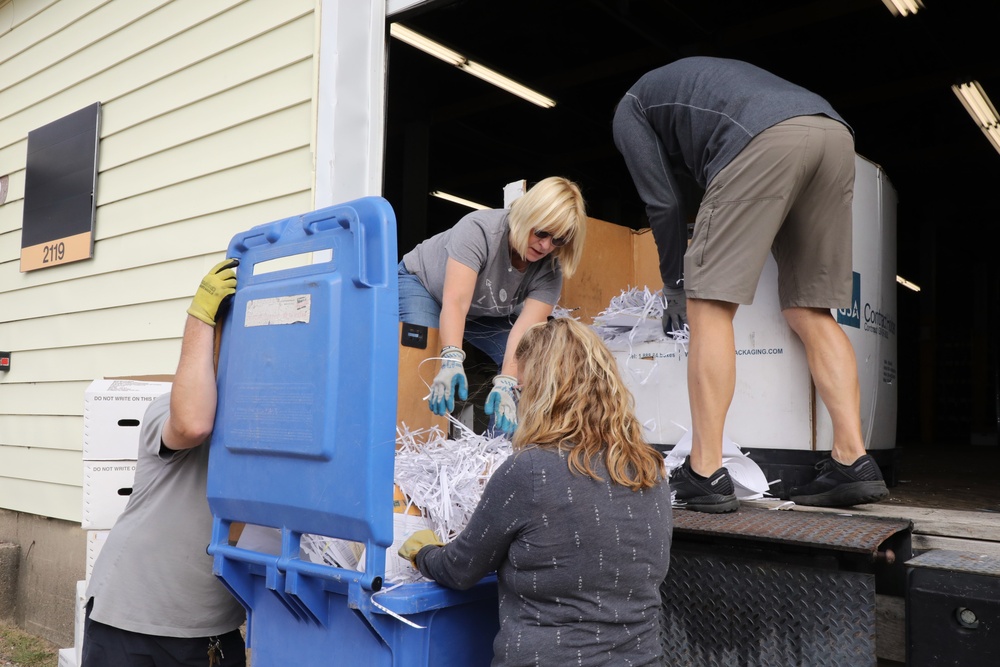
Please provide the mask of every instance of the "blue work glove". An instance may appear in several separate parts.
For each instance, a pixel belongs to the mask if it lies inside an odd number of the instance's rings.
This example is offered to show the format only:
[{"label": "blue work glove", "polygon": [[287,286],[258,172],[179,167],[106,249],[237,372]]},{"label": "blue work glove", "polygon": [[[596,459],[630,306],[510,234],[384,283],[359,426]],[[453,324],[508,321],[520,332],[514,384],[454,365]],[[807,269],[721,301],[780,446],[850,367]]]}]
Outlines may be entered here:
[{"label": "blue work glove", "polygon": [[664,333],[669,336],[672,331],[683,331],[685,326],[688,322],[686,307],[686,294],[684,288],[671,288],[665,287],[662,290],[663,304],[663,310],[661,322]]},{"label": "blue work glove", "polygon": [[428,400],[430,410],[438,416],[442,416],[454,410],[455,396],[456,390],[461,400],[466,400],[468,396],[468,385],[463,365],[465,354],[461,349],[453,346],[447,346],[442,349],[441,355],[442,361],[440,370],[433,382]]},{"label": "blue work glove", "polygon": [[487,398],[484,409],[485,414],[494,416],[495,426],[508,435],[514,432],[517,426],[516,405],[517,378],[507,375],[497,375],[493,380],[493,388]]}]

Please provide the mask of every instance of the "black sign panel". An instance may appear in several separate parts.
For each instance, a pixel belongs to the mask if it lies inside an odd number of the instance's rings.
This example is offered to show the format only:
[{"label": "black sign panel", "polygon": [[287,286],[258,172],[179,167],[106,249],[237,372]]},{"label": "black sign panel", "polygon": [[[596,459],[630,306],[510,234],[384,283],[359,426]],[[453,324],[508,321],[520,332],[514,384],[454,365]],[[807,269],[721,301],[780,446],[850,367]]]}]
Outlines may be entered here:
[{"label": "black sign panel", "polygon": [[30,132],[28,136],[20,270],[24,272],[90,258],[93,254],[93,234],[101,104],[96,103]]}]

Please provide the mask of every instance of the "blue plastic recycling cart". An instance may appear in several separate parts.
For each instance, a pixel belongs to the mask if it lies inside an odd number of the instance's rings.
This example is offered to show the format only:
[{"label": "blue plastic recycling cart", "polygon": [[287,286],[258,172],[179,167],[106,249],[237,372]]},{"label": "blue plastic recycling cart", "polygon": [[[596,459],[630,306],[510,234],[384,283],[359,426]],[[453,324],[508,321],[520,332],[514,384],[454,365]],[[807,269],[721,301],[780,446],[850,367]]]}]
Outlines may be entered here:
[{"label": "blue plastic recycling cart", "polygon": [[[414,583],[383,589],[386,553],[394,538],[392,505],[398,360],[398,300],[395,215],[387,201],[368,197],[255,227],[232,238],[227,256],[240,259],[236,292],[224,320],[218,372],[219,405],[209,458],[208,500],[215,519],[210,549],[216,574],[247,609],[247,632],[253,667],[307,665],[472,667],[489,664],[498,623],[495,577],[484,580],[468,591],[451,591],[432,583]],[[298,558],[303,532],[344,539],[365,545],[363,572],[313,563]],[[281,554],[261,553],[229,544],[229,528],[236,521],[280,530]]]}]

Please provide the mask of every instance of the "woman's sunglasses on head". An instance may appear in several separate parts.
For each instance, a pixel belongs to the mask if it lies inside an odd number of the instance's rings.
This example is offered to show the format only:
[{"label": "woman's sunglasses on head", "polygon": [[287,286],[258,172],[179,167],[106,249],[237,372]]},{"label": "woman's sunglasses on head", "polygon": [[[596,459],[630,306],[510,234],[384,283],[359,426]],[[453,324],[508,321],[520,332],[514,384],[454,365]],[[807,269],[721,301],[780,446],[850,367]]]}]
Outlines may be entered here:
[{"label": "woman's sunglasses on head", "polygon": [[551,238],[551,242],[554,247],[563,247],[569,242],[569,238],[565,237],[554,237],[551,232],[540,230],[533,230],[534,236],[543,240],[547,238]]}]

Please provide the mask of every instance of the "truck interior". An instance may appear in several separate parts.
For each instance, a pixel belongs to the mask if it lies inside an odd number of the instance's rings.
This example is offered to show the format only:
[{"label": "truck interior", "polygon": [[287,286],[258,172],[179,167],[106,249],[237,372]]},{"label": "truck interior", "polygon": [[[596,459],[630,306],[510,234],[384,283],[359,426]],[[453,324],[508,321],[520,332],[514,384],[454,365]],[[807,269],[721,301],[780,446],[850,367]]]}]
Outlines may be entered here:
[{"label": "truck interior", "polygon": [[898,402],[897,447],[902,451],[900,483],[892,490],[894,501],[918,506],[1000,512],[1000,486],[994,481],[1000,462],[1000,356],[996,329],[1000,319],[1000,276],[993,244],[983,242],[998,214],[996,199],[989,196],[1000,174],[1000,155],[962,106],[951,85],[974,79],[1000,103],[1000,72],[992,45],[992,28],[1000,22],[1000,4],[970,0],[926,0],[915,15],[893,15],[889,0],[763,0],[759,2],[680,0],[582,0],[571,2],[524,0],[441,0],[417,5],[389,20],[553,99],[550,109],[527,101],[394,37],[389,37],[384,194],[397,212],[400,256],[424,239],[448,228],[471,209],[430,195],[441,191],[491,207],[503,207],[503,185],[524,179],[530,184],[550,175],[564,175],[581,184],[592,217],[637,229],[647,226],[644,210],[610,135],[611,116],[618,98],[646,71],[687,55],[709,55],[747,60],[825,96],[854,128],[857,153],[881,166],[898,193],[897,271],[900,276],[920,286],[920,293],[898,286]]}]

